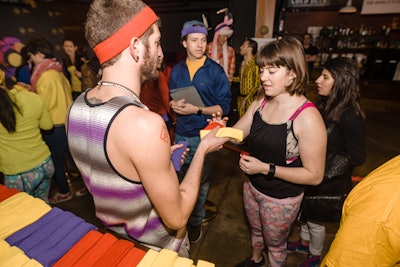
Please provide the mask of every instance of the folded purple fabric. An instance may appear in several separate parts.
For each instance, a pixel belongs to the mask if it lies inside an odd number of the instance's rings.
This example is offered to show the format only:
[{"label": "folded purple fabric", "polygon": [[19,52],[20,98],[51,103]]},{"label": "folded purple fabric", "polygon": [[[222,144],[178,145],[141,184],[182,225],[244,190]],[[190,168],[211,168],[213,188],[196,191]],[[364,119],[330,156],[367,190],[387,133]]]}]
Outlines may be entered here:
[{"label": "folded purple fabric", "polygon": [[72,213],[67,211],[64,211],[57,216],[57,217],[50,221],[43,227],[39,229],[24,240],[20,243],[18,247],[26,253],[27,255],[30,250],[34,249],[41,244],[47,243],[49,238],[54,236],[57,231],[62,230],[63,230],[63,225],[71,220],[78,220],[74,223],[78,225],[78,221],[84,221]]},{"label": "folded purple fabric", "polygon": [[6,240],[11,246],[19,246],[25,239],[30,237],[33,234],[39,230],[46,227],[51,221],[56,220],[56,218],[64,212],[64,211],[60,209],[55,207],[56,208],[53,208],[47,213],[38,220],[35,222],[25,227],[13,234],[9,236]]},{"label": "folded purple fabric", "polygon": [[[41,245],[36,249],[30,251],[27,255],[35,259],[39,262],[45,267],[50,266],[54,264],[63,256],[83,237],[91,230],[97,230],[97,228],[93,225],[83,221],[76,225],[71,228],[72,225],[67,225],[64,230],[56,234],[61,238],[57,242],[52,245]],[[54,238],[53,242],[57,241]]]},{"label": "folded purple fabric", "polygon": [[70,235],[74,235],[76,233],[75,232],[74,228],[79,226],[79,224],[84,222],[85,221],[81,218],[76,216],[69,218],[59,225],[59,227],[52,234],[47,236],[47,237],[44,241],[39,243],[26,252],[30,254],[31,255],[40,255],[40,253],[43,253],[49,250],[54,246],[55,246],[59,243],[64,241],[64,237],[65,238]]}]

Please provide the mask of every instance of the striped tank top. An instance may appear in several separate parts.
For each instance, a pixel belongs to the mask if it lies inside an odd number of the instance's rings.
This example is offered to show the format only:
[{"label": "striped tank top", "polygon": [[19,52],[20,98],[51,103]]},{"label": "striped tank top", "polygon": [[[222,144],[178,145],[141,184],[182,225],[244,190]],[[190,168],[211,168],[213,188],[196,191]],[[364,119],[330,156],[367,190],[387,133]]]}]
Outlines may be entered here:
[{"label": "striped tank top", "polygon": [[127,96],[113,98],[107,102],[99,104],[91,104],[87,99],[87,90],[76,99],[71,108],[68,119],[68,142],[74,160],[88,189],[93,197],[97,216],[105,226],[117,232],[128,236],[144,245],[153,248],[165,248],[178,251],[183,241],[177,238],[177,231],[169,229],[162,221],[147,195],[142,183],[134,182],[119,174],[112,165],[109,159],[106,148],[106,142],[109,129],[116,116],[125,108],[132,105],[145,108],[143,104]]}]

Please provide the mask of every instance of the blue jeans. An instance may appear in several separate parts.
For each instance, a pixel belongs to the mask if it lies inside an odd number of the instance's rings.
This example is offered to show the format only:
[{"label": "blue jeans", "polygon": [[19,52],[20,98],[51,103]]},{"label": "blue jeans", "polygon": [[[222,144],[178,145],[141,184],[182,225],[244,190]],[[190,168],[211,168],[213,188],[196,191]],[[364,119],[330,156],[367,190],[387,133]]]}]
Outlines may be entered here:
[{"label": "blue jeans", "polygon": [[65,157],[70,158],[70,154],[68,146],[66,131],[65,126],[63,125],[61,126],[55,126],[52,130],[44,132],[43,137],[50,150],[52,160],[54,164],[55,170],[55,182],[61,194],[66,194],[70,191],[66,174],[65,163]]},{"label": "blue jeans", "polygon": [[[208,194],[211,182],[211,175],[215,154],[210,152],[205,158],[201,176],[200,187],[198,197],[194,209],[190,215],[188,223],[193,226],[198,226],[202,224],[202,221],[205,216],[205,212],[204,205],[207,199]],[[182,166],[181,171],[178,172],[178,176],[181,182],[184,177],[200,142],[200,136],[192,137],[187,137],[176,134],[175,139],[176,144],[180,141],[188,141],[190,150],[186,157],[185,164]]]}]

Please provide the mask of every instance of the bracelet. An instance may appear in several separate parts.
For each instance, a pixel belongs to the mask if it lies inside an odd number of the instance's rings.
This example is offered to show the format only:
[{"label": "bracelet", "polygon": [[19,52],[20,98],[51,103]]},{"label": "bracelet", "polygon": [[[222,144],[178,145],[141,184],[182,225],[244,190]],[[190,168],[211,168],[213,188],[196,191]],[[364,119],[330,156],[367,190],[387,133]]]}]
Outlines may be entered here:
[{"label": "bracelet", "polygon": [[202,115],[202,108],[200,105],[198,108],[197,115]]},{"label": "bracelet", "polygon": [[273,163],[269,163],[269,170],[268,175],[272,175],[272,177],[274,177],[276,169],[276,165]]}]

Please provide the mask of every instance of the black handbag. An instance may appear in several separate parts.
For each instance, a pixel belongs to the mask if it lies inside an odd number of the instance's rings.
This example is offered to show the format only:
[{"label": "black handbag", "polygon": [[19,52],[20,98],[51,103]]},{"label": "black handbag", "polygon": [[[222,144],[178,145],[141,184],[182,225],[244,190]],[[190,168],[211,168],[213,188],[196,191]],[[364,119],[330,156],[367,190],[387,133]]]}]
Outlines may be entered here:
[{"label": "black handbag", "polygon": [[329,195],[317,195],[313,196],[305,196],[302,201],[300,215],[300,220],[305,221],[313,221],[327,223],[336,223],[340,222],[341,215],[342,211],[342,207],[347,195],[327,196]]},{"label": "black handbag", "polygon": [[323,180],[325,181],[328,180],[345,175],[347,173],[351,170],[352,166],[349,157],[345,155],[337,154],[328,154],[326,160],[326,166]]}]

